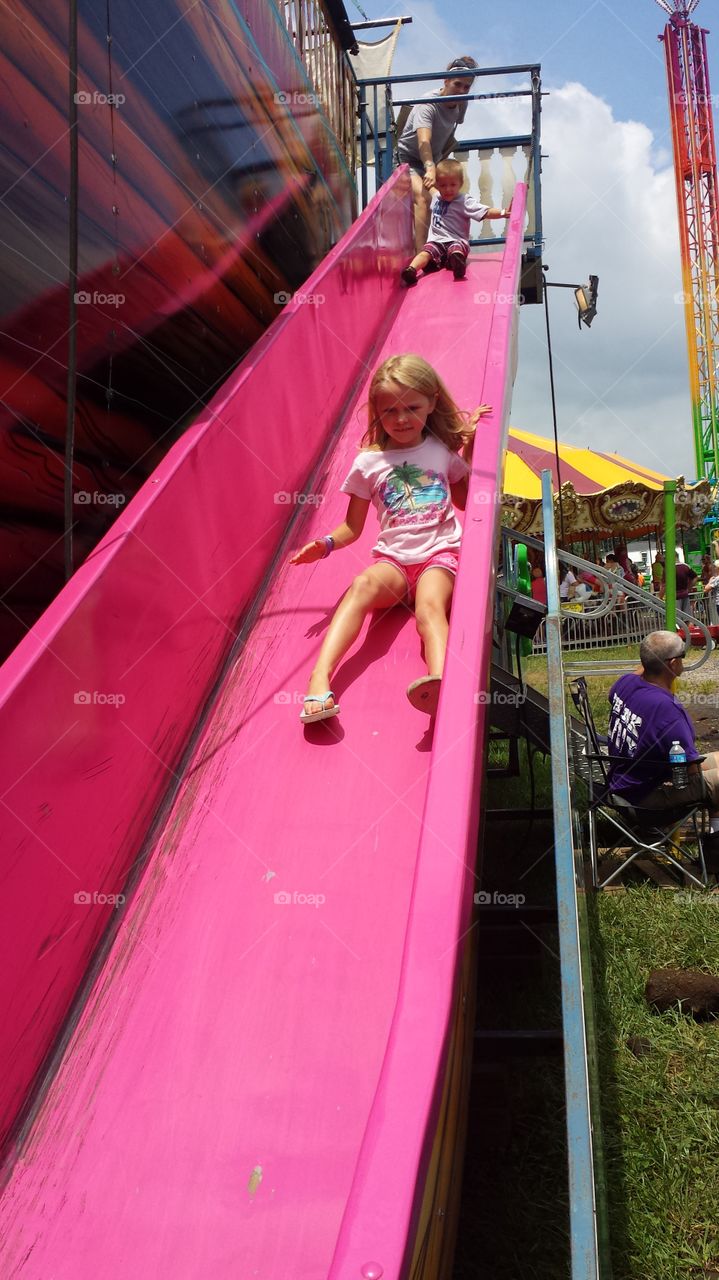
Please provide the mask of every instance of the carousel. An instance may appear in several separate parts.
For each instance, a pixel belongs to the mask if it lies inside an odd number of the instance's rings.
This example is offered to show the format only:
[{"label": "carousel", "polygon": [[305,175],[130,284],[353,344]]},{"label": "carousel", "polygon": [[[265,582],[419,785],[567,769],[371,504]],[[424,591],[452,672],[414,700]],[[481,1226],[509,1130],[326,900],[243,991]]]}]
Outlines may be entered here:
[{"label": "carousel", "polygon": [[[550,439],[511,427],[505,461],[502,498],[502,523],[517,532],[542,537],[541,471],[549,469],[553,475],[556,526],[564,543],[586,540],[640,538],[663,530],[665,483],[672,478],[615,454],[559,444],[558,459]],[[703,524],[713,505],[713,491],[708,479],[687,485],[683,477],[677,477],[674,503],[676,526],[695,529]]]}]

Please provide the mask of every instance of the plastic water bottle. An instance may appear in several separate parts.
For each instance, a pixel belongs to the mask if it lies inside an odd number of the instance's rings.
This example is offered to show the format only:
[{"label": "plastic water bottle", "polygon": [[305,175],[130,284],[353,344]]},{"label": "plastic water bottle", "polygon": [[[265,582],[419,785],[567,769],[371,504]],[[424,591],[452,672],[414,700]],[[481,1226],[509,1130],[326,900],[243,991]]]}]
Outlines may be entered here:
[{"label": "plastic water bottle", "polygon": [[687,788],[688,782],[687,756],[685,749],[678,740],[674,740],[669,751],[669,763],[671,767],[671,778],[674,788]]}]

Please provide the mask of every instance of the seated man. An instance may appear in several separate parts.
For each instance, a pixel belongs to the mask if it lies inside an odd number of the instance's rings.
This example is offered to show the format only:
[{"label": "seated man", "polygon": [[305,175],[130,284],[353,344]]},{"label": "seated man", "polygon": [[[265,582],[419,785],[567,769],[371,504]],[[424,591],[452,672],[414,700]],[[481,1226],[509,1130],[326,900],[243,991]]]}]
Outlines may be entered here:
[{"label": "seated man", "polygon": [[[643,809],[674,810],[705,800],[711,816],[711,831],[719,850],[719,753],[713,753],[704,758],[696,751],[693,725],[686,710],[672,692],[673,680],[680,675],[685,651],[684,640],[679,634],[667,631],[654,631],[640,645],[641,668],[618,679],[609,691],[610,715],[608,746],[611,759],[609,771],[611,792]],[[687,753],[688,787],[676,788],[671,781],[670,748],[677,740]]]}]

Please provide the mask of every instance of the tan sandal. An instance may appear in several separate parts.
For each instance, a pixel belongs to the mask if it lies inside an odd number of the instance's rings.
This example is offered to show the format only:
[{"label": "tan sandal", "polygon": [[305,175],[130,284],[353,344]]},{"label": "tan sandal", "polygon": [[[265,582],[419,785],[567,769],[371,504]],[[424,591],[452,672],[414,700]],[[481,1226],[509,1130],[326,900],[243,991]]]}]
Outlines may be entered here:
[{"label": "tan sandal", "polygon": [[437,675],[427,675],[412,682],[407,689],[407,697],[414,708],[425,712],[430,715],[436,714],[441,683],[441,677]]}]

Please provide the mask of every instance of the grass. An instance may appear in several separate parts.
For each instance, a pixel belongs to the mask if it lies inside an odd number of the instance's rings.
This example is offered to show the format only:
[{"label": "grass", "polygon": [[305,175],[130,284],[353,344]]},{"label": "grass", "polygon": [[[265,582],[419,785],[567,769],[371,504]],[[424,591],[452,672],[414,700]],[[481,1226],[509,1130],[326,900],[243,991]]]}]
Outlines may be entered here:
[{"label": "grass", "polygon": [[[699,968],[719,975],[719,896],[661,890],[648,883],[590,897],[593,966],[613,1280],[719,1280],[719,1020],[701,1024],[678,1012],[653,1013],[643,997],[647,978],[653,967]],[[566,1249],[566,1196],[563,1076],[556,1063],[510,1063],[491,1085],[499,1096],[475,1103],[495,1155],[490,1174],[469,1187],[475,1193],[477,1269],[461,1263],[455,1277],[490,1277],[494,1280],[555,1280],[569,1274]],[[558,968],[542,958],[533,973],[513,990],[496,966],[480,990],[479,1025],[556,1025]],[[486,887],[529,889],[537,901],[552,900],[551,834],[515,824],[504,825],[485,869]],[[502,808],[530,804],[526,749],[523,745],[521,778],[491,782],[488,803]],[[607,729],[607,694],[616,674],[587,677],[598,731]],[[719,658],[679,683],[678,693],[714,694]],[[550,803],[549,764],[534,756],[537,804]],[[546,694],[546,660],[529,659],[522,664],[526,681]],[[636,664],[636,648],[588,653],[588,658],[625,658],[628,671]],[[505,1107],[512,1120],[495,1135],[496,1114]],[[638,1058],[630,1045],[639,1037],[646,1051]]]},{"label": "grass", "polygon": [[[719,974],[719,898],[686,892],[671,893],[643,884],[620,894],[597,894],[593,904],[593,965],[597,1007],[602,1109],[614,1280],[685,1280],[719,1274],[719,1022],[697,1023],[679,1012],[652,1013],[643,996],[649,971],[663,967],[692,967]],[[641,1036],[648,1052],[637,1058],[627,1042]]]}]

